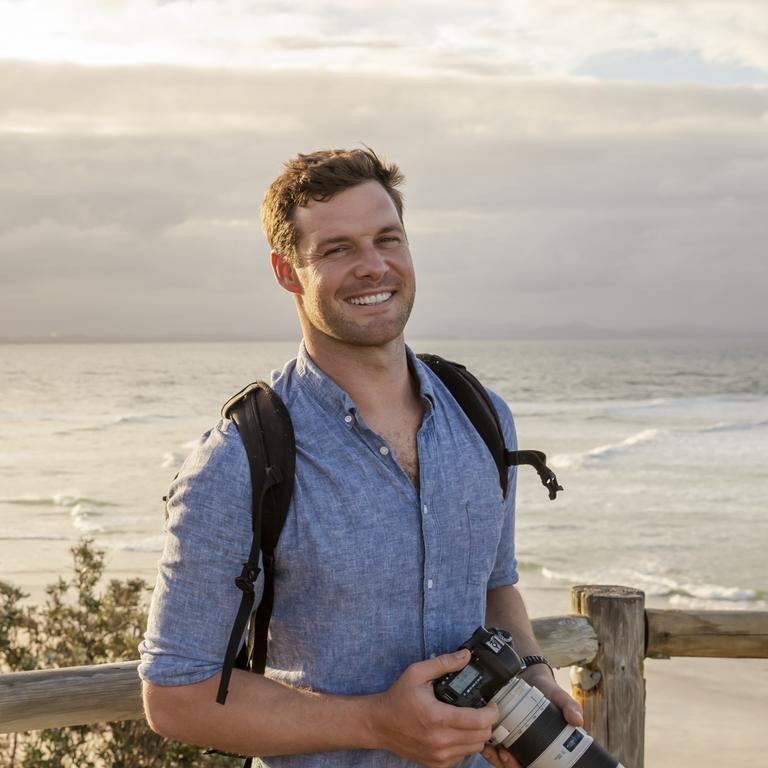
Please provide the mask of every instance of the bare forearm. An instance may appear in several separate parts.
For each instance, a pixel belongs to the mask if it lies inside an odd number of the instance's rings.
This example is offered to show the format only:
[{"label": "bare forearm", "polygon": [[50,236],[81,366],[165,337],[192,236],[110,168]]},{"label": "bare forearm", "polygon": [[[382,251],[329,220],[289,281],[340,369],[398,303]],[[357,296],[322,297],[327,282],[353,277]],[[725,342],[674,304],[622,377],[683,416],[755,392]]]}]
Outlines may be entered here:
[{"label": "bare forearm", "polygon": [[541,649],[534,635],[530,620],[522,598],[515,586],[504,586],[491,591],[487,593],[486,625],[505,629],[511,633],[514,639],[516,649],[521,656],[541,654]]},{"label": "bare forearm", "polygon": [[171,688],[149,685],[144,686],[145,709],[151,726],[165,737],[233,753],[263,756],[374,747],[369,720],[376,704],[374,696],[354,697],[331,696],[293,688],[251,673],[233,670],[226,704],[222,706],[215,701],[219,680],[218,675],[196,684]]},{"label": "bare forearm", "polygon": [[432,680],[463,668],[469,660],[468,652],[462,651],[411,664],[386,692],[363,696],[334,696],[318,694],[289,687],[250,673],[234,670],[225,707],[214,702],[219,676],[189,686],[163,687],[146,684],[144,688],[145,708],[151,727],[166,737],[230,752],[262,756],[344,750],[357,748],[386,750],[418,764],[451,767],[464,757],[482,750],[498,713],[495,703],[479,710],[453,707],[437,700],[434,694]]},{"label": "bare forearm", "polygon": [[[512,634],[517,652],[522,656],[541,655],[541,649],[534,635],[526,609],[521,596],[514,586],[499,588],[488,593],[487,600],[486,620],[488,625],[503,628]],[[580,726],[584,721],[580,706],[563,690],[557,684],[551,671],[546,665],[536,664],[523,671],[521,676],[528,684],[536,686],[546,696],[562,710],[569,723]]]}]

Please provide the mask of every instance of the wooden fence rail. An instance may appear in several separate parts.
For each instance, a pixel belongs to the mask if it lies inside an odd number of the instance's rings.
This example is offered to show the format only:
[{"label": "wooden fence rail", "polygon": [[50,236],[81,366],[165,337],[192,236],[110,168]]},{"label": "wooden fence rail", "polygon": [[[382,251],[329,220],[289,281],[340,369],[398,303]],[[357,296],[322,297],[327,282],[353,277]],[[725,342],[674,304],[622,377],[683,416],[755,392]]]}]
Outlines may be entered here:
[{"label": "wooden fence rail", "polygon": [[[555,667],[571,667],[572,692],[584,708],[586,729],[627,768],[643,768],[645,704],[644,659],[680,656],[735,658],[768,658],[768,612],[645,610],[642,591],[610,586],[576,586],[571,592],[573,615],[533,619],[533,627],[543,651]],[[136,660],[111,664],[0,674],[0,734],[109,721],[143,718]]]}]

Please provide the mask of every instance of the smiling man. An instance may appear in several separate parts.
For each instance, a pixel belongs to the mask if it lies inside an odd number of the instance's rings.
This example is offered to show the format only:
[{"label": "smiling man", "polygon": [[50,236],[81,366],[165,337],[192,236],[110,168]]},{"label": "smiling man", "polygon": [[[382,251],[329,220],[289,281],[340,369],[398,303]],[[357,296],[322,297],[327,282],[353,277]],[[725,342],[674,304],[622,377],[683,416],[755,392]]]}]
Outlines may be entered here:
[{"label": "smiling man", "polygon": [[[259,755],[265,766],[443,766],[516,765],[510,755],[485,746],[498,712],[494,704],[478,710],[453,707],[436,700],[431,681],[468,663],[468,653],[452,653],[481,623],[508,629],[522,655],[539,653],[516,583],[514,548],[514,469],[506,496],[502,498],[497,468],[483,440],[443,384],[406,346],[403,333],[415,298],[415,276],[403,219],[400,172],[368,150],[331,151],[296,156],[267,191],[261,213],[277,283],[294,297],[303,335],[298,357],[273,376],[273,387],[287,405],[296,435],[296,477],[292,500],[275,554],[275,590],[265,675],[234,670],[225,706],[215,703],[223,658],[241,595],[234,583],[252,543],[249,463],[235,425],[225,418],[205,436],[183,466],[169,493],[167,537],[142,653],[145,706],[151,727],[169,737],[238,754]],[[555,683],[547,666],[537,665],[523,675],[563,709],[570,722],[580,724],[580,709]],[[514,426],[506,404],[492,393],[508,446],[515,448]]]}]

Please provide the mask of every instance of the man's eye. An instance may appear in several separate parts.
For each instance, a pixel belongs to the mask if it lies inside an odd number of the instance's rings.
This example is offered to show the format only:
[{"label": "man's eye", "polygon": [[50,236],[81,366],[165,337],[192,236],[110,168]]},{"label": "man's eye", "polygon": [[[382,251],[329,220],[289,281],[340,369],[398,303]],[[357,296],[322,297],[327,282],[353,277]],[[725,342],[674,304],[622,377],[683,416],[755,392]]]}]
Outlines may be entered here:
[{"label": "man's eye", "polygon": [[331,255],[345,252],[350,249],[348,245],[339,245],[333,247],[326,251],[324,255]]}]

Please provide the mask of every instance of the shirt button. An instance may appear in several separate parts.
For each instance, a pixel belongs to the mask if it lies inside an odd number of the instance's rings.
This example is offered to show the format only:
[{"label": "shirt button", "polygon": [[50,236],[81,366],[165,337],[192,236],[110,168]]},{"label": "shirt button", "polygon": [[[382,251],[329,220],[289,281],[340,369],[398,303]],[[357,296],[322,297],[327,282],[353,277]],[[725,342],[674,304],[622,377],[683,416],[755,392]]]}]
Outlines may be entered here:
[{"label": "shirt button", "polygon": [[348,414],[344,417],[344,421],[348,424],[351,424],[353,421],[353,416],[349,414]]},{"label": "shirt button", "polygon": [[427,583],[427,585],[428,589],[432,589],[433,585],[433,580],[431,579],[429,579]]},{"label": "shirt button", "polygon": [[386,457],[389,453],[389,448],[386,446],[381,446],[379,449],[380,454]]},{"label": "shirt button", "polygon": [[430,653],[430,658],[436,658],[436,653],[432,652],[434,653]]},{"label": "shirt button", "polygon": [[426,504],[424,504],[423,507],[423,514],[425,514],[425,516],[428,512],[428,508]]}]

